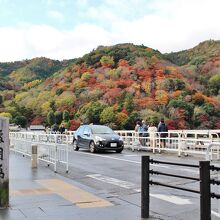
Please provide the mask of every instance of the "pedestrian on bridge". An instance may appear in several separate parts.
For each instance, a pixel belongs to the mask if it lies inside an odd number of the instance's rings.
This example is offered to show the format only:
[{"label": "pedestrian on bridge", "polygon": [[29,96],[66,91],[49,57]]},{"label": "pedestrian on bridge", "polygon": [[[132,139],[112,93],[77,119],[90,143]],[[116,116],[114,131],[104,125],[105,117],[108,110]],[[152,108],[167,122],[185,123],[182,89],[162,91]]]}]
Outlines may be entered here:
[{"label": "pedestrian on bridge", "polygon": [[167,147],[166,146],[166,139],[168,136],[168,129],[165,123],[163,117],[158,125],[158,131],[160,134],[159,133],[160,141],[160,146],[163,148]]},{"label": "pedestrian on bridge", "polygon": [[148,128],[148,130],[150,141],[150,147],[156,147],[156,143],[157,133],[157,127],[156,127],[154,122],[151,122]]}]

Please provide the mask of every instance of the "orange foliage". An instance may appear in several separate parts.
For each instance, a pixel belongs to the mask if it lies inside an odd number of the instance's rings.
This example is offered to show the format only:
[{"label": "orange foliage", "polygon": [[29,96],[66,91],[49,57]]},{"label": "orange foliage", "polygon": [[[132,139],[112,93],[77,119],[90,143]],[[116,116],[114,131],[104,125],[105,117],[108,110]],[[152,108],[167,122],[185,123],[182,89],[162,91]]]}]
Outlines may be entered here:
[{"label": "orange foliage", "polygon": [[214,99],[210,97],[204,96],[205,101],[208,102],[209,102],[215,105],[220,106],[220,102],[216,100],[214,100]]},{"label": "orange foliage", "polygon": [[155,106],[155,102],[154,99],[153,99],[149,97],[143,97],[145,98],[136,99],[135,103],[138,108],[138,109],[149,108],[153,108],[151,107]]},{"label": "orange foliage", "polygon": [[44,123],[45,119],[45,118],[40,116],[36,116],[31,122],[31,125],[42,125]]},{"label": "orange foliage", "polygon": [[156,97],[157,104],[160,105],[166,105],[168,103],[169,99],[168,95],[165,93],[164,94]]},{"label": "orange foliage", "polygon": [[114,111],[117,111],[118,109],[118,104],[116,102],[113,106]]},{"label": "orange foliage", "polygon": [[111,104],[115,101],[116,101],[115,99],[119,97],[120,97],[121,93],[121,89],[119,88],[111,88],[113,89],[109,89],[104,96],[104,101],[105,99],[107,103]]},{"label": "orange foliage", "polygon": [[179,90],[177,90],[173,92],[171,96],[171,98],[175,98],[179,96],[181,93],[181,91]]},{"label": "orange foliage", "polygon": [[118,124],[122,124],[128,117],[128,115],[124,114],[126,113],[120,112],[118,114],[117,112],[116,119]]},{"label": "orange foliage", "polygon": [[137,73],[138,76],[146,78],[150,78],[152,74],[151,71],[144,69],[140,70],[138,70]]},{"label": "orange foliage", "polygon": [[198,92],[192,96],[192,100],[196,103],[203,103],[204,101],[204,95],[202,93]]},{"label": "orange foliage", "polygon": [[121,79],[116,82],[118,87],[123,88],[121,89],[128,87],[132,85],[134,81],[132,80],[126,79],[128,80],[122,79]]},{"label": "orange foliage", "polygon": [[121,66],[125,67],[129,67],[131,65],[129,65],[127,60],[121,59],[120,59],[118,63],[118,67]]},{"label": "orange foliage", "polygon": [[160,69],[158,70],[156,70],[155,75],[156,73],[156,77],[162,77],[160,78],[164,77],[164,71]]}]

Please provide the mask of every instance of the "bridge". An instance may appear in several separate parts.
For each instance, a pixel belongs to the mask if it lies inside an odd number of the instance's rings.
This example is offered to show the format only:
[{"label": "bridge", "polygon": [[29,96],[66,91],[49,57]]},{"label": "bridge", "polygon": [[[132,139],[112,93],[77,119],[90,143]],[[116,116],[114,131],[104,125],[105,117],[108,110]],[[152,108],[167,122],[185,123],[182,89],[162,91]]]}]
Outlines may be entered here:
[{"label": "bridge", "polygon": [[[161,137],[161,134],[156,132],[152,136],[144,137],[133,131],[115,131],[122,136],[125,144],[125,150],[120,154],[110,153],[90,154],[85,149],[75,153],[72,147],[73,135],[73,131],[66,134],[54,134],[23,132],[10,132],[10,147],[12,160],[18,163],[25,163],[27,172],[30,173],[31,167],[29,160],[32,156],[32,149],[33,145],[38,146],[38,172],[44,173],[40,177],[36,174],[36,179],[34,185],[38,184],[41,186],[40,190],[33,189],[29,189],[32,196],[44,196],[52,193],[61,196],[63,199],[60,206],[52,206],[62,210],[64,200],[81,207],[82,212],[77,211],[78,215],[83,219],[88,219],[80,212],[88,213],[89,219],[141,219],[140,210],[141,206],[140,201],[140,196],[141,156],[145,155],[149,155],[153,158],[168,161],[198,164],[198,160],[210,160],[212,164],[219,166],[220,130],[181,130],[176,131],[168,131],[166,138]],[[199,197],[188,193],[184,193],[173,190],[164,189],[153,186],[150,193],[151,200],[150,211],[151,219],[199,219]],[[199,174],[197,170],[186,168],[176,169],[173,166],[156,164],[151,167],[155,167],[162,171],[166,170],[186,176],[190,174],[194,176]],[[180,185],[197,187],[196,183],[192,181],[187,181],[179,182],[181,180],[168,178],[167,181],[158,176],[157,180]],[[212,219],[220,219],[220,210],[217,200],[212,200]],[[18,198],[22,195],[26,199],[28,189],[21,188],[21,189],[12,190],[12,198]],[[218,179],[218,172],[212,172],[212,177]],[[161,147],[161,140],[165,140],[166,144],[165,147]],[[48,209],[39,205],[46,214]],[[219,191],[218,187],[215,185],[214,190]],[[59,188],[63,188],[63,194],[61,191]],[[97,214],[97,211],[104,214]],[[61,176],[57,180],[57,175]],[[68,188],[68,193],[64,190]],[[38,215],[35,219],[40,219]],[[29,177],[29,182],[32,177]],[[8,218],[10,220],[14,218]]]}]

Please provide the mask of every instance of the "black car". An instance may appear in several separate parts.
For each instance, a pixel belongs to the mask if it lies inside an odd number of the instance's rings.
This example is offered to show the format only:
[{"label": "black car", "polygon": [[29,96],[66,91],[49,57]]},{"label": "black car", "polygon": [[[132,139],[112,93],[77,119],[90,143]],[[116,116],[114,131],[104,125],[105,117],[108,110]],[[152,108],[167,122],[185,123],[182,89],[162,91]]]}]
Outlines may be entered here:
[{"label": "black car", "polygon": [[92,153],[105,150],[113,150],[117,152],[117,153],[121,153],[124,147],[123,139],[110,128],[106,126],[102,125],[83,125],[78,128],[74,134],[73,145],[73,149],[78,152],[79,148],[84,148],[89,149]]}]

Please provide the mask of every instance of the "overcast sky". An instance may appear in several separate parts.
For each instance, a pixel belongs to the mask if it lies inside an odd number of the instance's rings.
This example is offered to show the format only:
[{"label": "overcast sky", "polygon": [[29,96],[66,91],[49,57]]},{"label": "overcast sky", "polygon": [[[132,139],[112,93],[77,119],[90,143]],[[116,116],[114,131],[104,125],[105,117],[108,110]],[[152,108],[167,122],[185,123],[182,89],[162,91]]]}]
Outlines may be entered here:
[{"label": "overcast sky", "polygon": [[0,62],[28,59],[41,56],[59,60],[68,59],[79,57],[89,52],[100,45],[111,45],[121,43],[128,43],[141,44],[165,52],[177,51],[190,48],[195,46],[202,41],[211,39],[220,40],[220,0],[0,0]]}]

